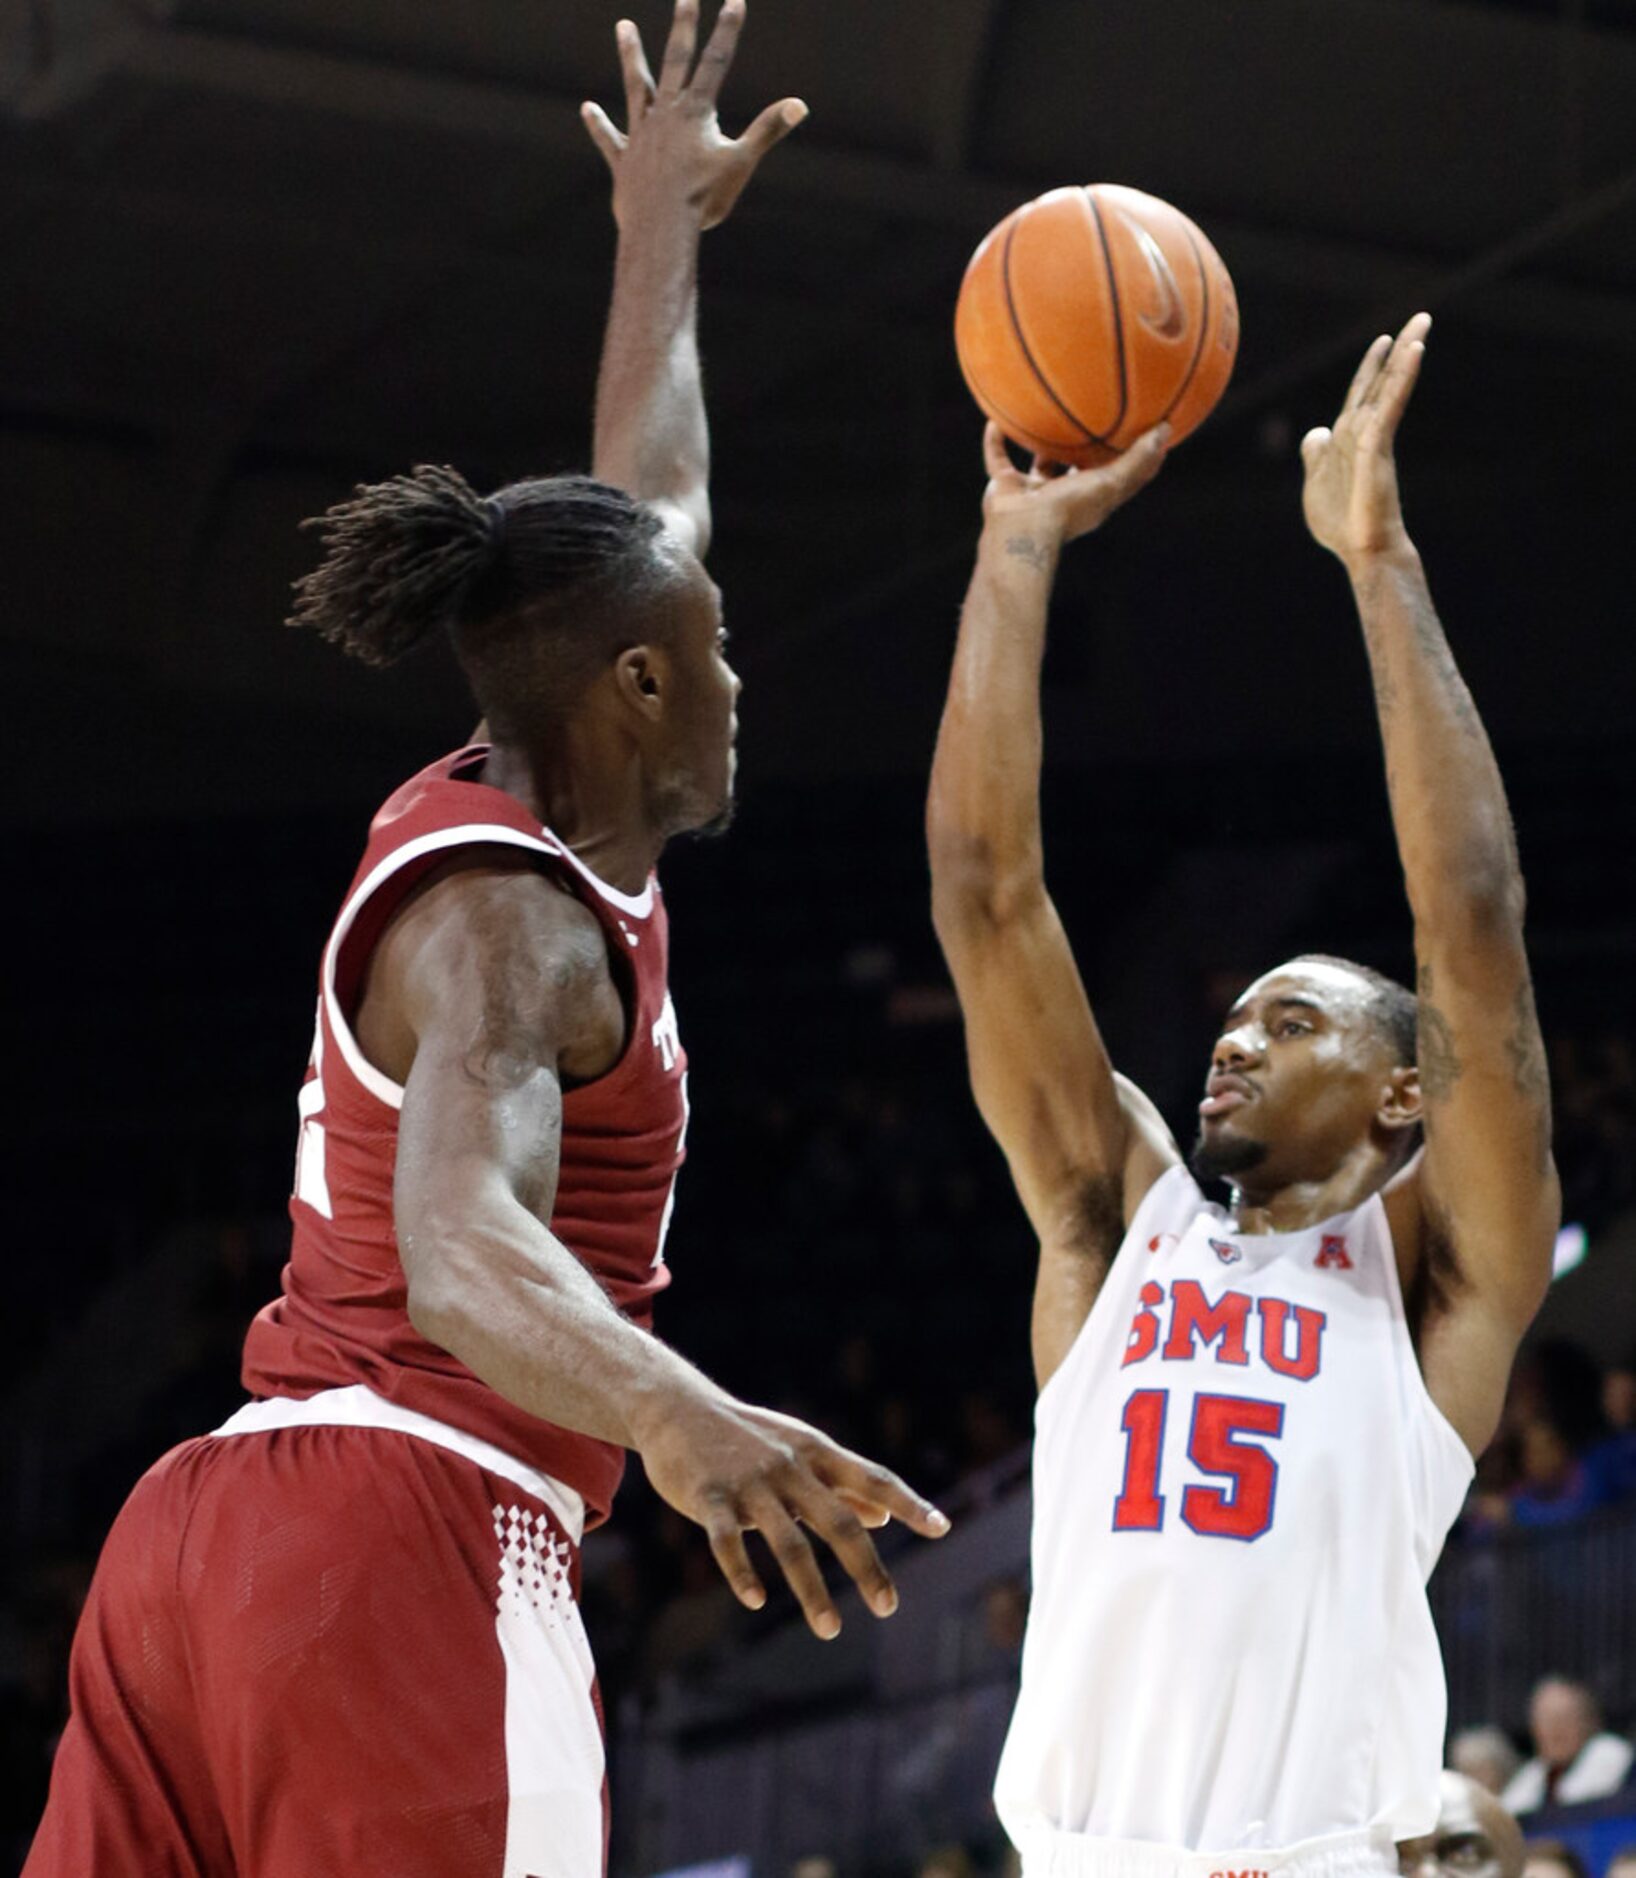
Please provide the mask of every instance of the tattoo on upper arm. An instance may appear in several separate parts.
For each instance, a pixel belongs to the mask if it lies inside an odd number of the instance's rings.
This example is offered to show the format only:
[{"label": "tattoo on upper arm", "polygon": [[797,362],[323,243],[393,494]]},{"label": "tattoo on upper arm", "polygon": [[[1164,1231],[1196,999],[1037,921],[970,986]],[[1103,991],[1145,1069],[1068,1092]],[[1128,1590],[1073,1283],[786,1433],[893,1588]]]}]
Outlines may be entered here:
[{"label": "tattoo on upper arm", "polygon": [[1551,1138],[1551,1113],[1549,1075],[1531,982],[1525,974],[1514,1001],[1512,1027],[1505,1046],[1516,1092],[1526,1102],[1534,1106],[1537,1112],[1536,1143],[1539,1166],[1543,1168],[1549,1159]]},{"label": "tattoo on upper arm", "polygon": [[1012,536],[1006,540],[1005,551],[1008,556],[1024,560],[1028,565],[1042,572],[1049,571],[1052,563],[1051,552],[1031,536]]},{"label": "tattoo on upper arm", "polygon": [[1430,963],[1421,965],[1417,979],[1418,1018],[1418,1064],[1422,1094],[1427,1103],[1436,1103],[1448,1098],[1464,1069],[1456,1050],[1452,1027],[1433,1001],[1433,972]]}]

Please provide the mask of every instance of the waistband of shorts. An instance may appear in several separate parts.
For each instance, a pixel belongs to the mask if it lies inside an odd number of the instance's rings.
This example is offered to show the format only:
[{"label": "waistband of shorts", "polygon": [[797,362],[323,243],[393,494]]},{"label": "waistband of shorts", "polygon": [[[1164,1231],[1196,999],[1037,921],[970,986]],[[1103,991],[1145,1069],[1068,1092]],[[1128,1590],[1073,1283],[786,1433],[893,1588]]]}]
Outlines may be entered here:
[{"label": "waistband of shorts", "polygon": [[1398,1868],[1396,1849],[1388,1829],[1376,1827],[1318,1837],[1284,1847],[1234,1851],[1197,1851],[1151,1842],[1101,1838],[1036,1825],[1025,1828],[1018,1841],[1024,1878],[1395,1878]]},{"label": "waistband of shorts", "polygon": [[213,1432],[213,1438],[241,1436],[280,1429],[313,1426],[349,1426],[395,1432],[421,1439],[465,1458],[490,1473],[510,1481],[543,1503],[576,1549],[582,1542],[585,1518],[584,1500],[576,1491],[479,1437],[381,1397],[363,1384],[321,1390],[306,1398],[274,1397],[249,1401]]}]

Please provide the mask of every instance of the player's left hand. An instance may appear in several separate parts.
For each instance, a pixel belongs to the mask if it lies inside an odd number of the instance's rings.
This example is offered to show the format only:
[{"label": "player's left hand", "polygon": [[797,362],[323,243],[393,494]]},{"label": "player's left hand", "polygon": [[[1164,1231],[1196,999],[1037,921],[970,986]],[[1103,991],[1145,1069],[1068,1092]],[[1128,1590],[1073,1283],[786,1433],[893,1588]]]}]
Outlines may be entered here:
[{"label": "player's left hand", "polygon": [[677,0],[657,85],[650,71],[637,27],[630,19],[617,22],[616,33],[627,107],[627,129],[622,133],[594,101],[582,105],[582,119],[613,174],[613,211],[622,228],[633,212],[649,202],[684,200],[698,215],[703,229],[725,221],[762,158],[808,115],[806,104],[793,96],[765,108],[737,140],[723,135],[717,117],[717,99],[734,55],[745,16],[745,0],[724,0],[703,52],[696,57],[700,0]]},{"label": "player's left hand", "polygon": [[1393,449],[1396,432],[1418,377],[1432,318],[1424,312],[1413,315],[1394,340],[1383,334],[1365,353],[1334,426],[1311,430],[1300,445],[1305,471],[1303,509],[1313,539],[1347,563],[1408,549],[1410,544],[1402,513]]}]

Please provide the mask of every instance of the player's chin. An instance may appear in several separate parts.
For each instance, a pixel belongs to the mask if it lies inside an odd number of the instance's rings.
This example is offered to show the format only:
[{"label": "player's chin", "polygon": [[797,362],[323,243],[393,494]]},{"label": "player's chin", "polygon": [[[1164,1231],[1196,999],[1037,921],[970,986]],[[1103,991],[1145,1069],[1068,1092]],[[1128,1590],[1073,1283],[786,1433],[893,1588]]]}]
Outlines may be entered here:
[{"label": "player's chin", "polygon": [[724,793],[719,796],[714,806],[695,823],[691,831],[696,837],[708,839],[718,837],[726,833],[734,820],[737,809],[737,801],[730,779]]},{"label": "player's chin", "polygon": [[1235,1131],[1230,1124],[1230,1116],[1203,1119],[1189,1159],[1189,1167],[1200,1180],[1230,1179],[1257,1167],[1267,1158],[1268,1146],[1266,1142]]}]

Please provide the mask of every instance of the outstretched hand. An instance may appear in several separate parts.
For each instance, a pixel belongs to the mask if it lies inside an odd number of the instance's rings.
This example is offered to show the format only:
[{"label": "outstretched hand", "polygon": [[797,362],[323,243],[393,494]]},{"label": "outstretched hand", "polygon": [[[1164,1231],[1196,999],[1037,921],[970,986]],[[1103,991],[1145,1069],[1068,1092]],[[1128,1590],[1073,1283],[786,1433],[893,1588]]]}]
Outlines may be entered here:
[{"label": "outstretched hand", "polygon": [[1359,366],[1333,428],[1320,427],[1308,432],[1300,447],[1305,470],[1303,506],[1308,528],[1316,541],[1346,562],[1407,549],[1410,542],[1403,519],[1393,449],[1396,433],[1418,377],[1432,318],[1424,312],[1413,315],[1394,339],[1383,334],[1372,343]]},{"label": "outstretched hand", "polygon": [[696,56],[700,0],[677,0],[657,85],[650,71],[637,27],[629,19],[617,22],[616,36],[625,89],[627,129],[622,133],[594,101],[582,105],[581,116],[613,176],[613,211],[622,227],[633,205],[657,192],[680,196],[696,209],[703,229],[725,221],[762,158],[809,114],[801,100],[789,97],[764,109],[739,139],[725,137],[717,119],[717,99],[735,52],[745,15],[745,0],[724,0],[704,51]]},{"label": "outstretched hand", "polygon": [[989,478],[983,504],[985,518],[991,522],[1016,520],[1057,546],[1098,528],[1107,517],[1156,476],[1164,461],[1170,435],[1168,423],[1155,426],[1108,463],[1092,468],[1068,469],[1036,457],[1026,472],[1014,464],[999,426],[990,421],[984,432],[984,459]]},{"label": "outstretched hand", "polygon": [[704,1528],[718,1566],[740,1603],[757,1610],[766,1602],[765,1586],[746,1549],[744,1533],[759,1530],[816,1636],[828,1640],[840,1630],[840,1618],[807,1532],[832,1549],[875,1616],[888,1617],[897,1606],[897,1592],[868,1534],[895,1516],[924,1537],[938,1538],[948,1531],[949,1521],[889,1470],[852,1453],[793,1417],[743,1404],[716,1390],[668,1399],[637,1445],[650,1481],[664,1501]]}]

